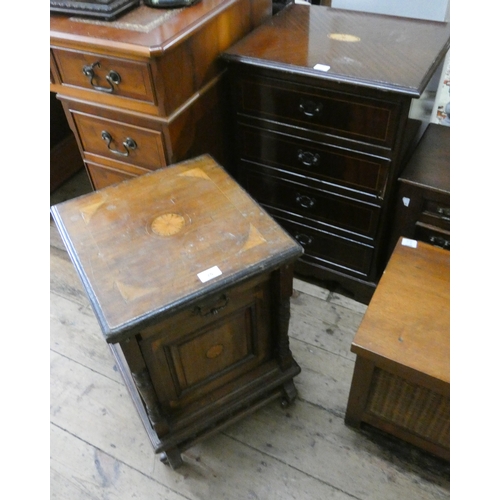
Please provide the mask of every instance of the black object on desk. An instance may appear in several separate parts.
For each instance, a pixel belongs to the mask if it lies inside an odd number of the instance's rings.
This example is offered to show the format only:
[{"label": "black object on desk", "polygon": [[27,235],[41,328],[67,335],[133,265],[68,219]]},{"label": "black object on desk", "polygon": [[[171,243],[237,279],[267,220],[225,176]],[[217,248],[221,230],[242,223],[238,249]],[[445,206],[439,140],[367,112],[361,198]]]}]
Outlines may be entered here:
[{"label": "black object on desk", "polygon": [[50,8],[51,12],[58,13],[78,15],[109,21],[113,20],[133,7],[139,4],[139,0],[50,0]]},{"label": "black object on desk", "polygon": [[199,2],[201,0],[144,0],[143,4],[149,7],[160,8],[174,8],[185,7],[193,5]]}]

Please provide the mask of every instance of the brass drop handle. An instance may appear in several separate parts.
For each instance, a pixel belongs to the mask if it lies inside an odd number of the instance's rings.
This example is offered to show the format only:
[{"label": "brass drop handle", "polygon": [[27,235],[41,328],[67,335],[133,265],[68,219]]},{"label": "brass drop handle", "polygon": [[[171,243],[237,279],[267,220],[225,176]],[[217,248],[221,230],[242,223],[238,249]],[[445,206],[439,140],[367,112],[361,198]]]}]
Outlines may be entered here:
[{"label": "brass drop handle", "polygon": [[304,247],[311,244],[313,240],[313,239],[311,236],[300,233],[299,233],[295,235],[295,239],[297,240],[300,245]]},{"label": "brass drop handle", "polygon": [[295,200],[301,207],[308,209],[312,208],[316,204],[316,200],[313,198],[306,195],[303,195],[299,193],[297,193]]},{"label": "brass drop handle", "polygon": [[130,150],[134,150],[137,148],[137,144],[132,138],[128,137],[122,142],[123,147],[125,148],[125,152],[114,149],[110,146],[113,139],[110,133],[106,131],[102,131],[101,136],[103,140],[107,142],[107,147],[112,153],[117,155],[122,156],[128,157],[130,153]]},{"label": "brass drop handle", "polygon": [[442,216],[442,218],[446,219],[450,219],[450,208],[440,207],[437,208],[437,213]]},{"label": "brass drop handle", "polygon": [[299,148],[298,152],[297,157],[300,162],[305,166],[308,167],[315,166],[319,166],[321,159],[321,158],[319,154],[301,150]]},{"label": "brass drop handle", "polygon": [[306,116],[310,118],[322,115],[323,105],[324,104],[315,102],[311,100],[301,99],[299,106],[299,110]]},{"label": "brass drop handle", "polygon": [[430,236],[429,240],[431,244],[441,247],[444,249],[450,249],[450,241],[445,239],[445,238],[437,236]]},{"label": "brass drop handle", "polygon": [[88,77],[90,84],[95,90],[108,93],[113,93],[115,90],[115,86],[119,85],[121,81],[121,77],[116,71],[112,70],[106,75],[106,79],[110,85],[110,87],[104,87],[96,85],[94,82],[95,75],[94,68],[100,68],[100,62],[98,61],[89,65],[85,65],[82,70],[84,75]]}]

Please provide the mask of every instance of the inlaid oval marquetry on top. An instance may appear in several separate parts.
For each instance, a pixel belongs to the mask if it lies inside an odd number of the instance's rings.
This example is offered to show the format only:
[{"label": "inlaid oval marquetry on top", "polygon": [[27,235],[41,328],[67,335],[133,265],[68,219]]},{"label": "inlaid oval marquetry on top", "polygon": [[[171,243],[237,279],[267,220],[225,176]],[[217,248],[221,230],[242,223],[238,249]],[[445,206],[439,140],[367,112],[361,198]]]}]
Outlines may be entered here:
[{"label": "inlaid oval marquetry on top", "polygon": [[348,42],[359,42],[361,39],[357,36],[348,34],[340,33],[330,33],[329,35],[328,33],[328,38],[332,39],[332,40]]},{"label": "inlaid oval marquetry on top", "polygon": [[217,344],[213,346],[206,352],[206,357],[210,359],[213,359],[219,356],[223,352],[224,348],[225,347],[221,344]]},{"label": "inlaid oval marquetry on top", "polygon": [[170,236],[176,234],[184,227],[185,223],[185,219],[180,215],[173,213],[167,213],[157,217],[152,221],[151,225],[151,229],[153,233],[159,236]]}]

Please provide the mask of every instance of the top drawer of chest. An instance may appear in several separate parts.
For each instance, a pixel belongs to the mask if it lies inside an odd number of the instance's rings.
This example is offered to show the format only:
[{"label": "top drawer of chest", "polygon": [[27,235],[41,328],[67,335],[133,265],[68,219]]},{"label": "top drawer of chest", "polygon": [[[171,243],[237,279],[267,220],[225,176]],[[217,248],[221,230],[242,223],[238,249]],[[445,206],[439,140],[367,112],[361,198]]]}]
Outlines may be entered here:
[{"label": "top drawer of chest", "polygon": [[53,48],[52,51],[62,85],[70,86],[78,89],[89,90],[104,94],[118,96],[145,102],[151,104],[156,104],[150,65],[146,62],[128,60],[86,52],[63,49]]},{"label": "top drawer of chest", "polygon": [[392,148],[397,130],[397,123],[400,107],[399,103],[364,97],[301,84],[267,78],[255,78],[245,76],[236,79],[236,106],[238,113],[254,116],[331,135],[384,147]]}]

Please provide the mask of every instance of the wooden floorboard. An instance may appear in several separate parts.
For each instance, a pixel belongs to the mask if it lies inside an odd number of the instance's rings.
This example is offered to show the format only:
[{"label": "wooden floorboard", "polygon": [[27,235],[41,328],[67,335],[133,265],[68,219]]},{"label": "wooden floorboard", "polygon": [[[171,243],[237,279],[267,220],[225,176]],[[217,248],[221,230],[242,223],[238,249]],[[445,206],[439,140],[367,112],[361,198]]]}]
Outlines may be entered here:
[{"label": "wooden floorboard", "polygon": [[[290,340],[292,351],[302,370],[295,380],[299,395],[297,401],[286,410],[274,402],[183,453],[185,464],[175,471],[162,464],[154,454],[148,438],[106,344],[85,294],[60,238],[51,220],[51,306],[51,498],[65,500],[99,499],[190,500],[254,499],[275,500],[437,500],[450,498],[449,464],[372,429],[356,431],[343,424],[355,357],[350,351],[350,344],[367,307],[348,298],[296,279],[291,304]],[[51,205],[89,191],[90,187],[83,170],[51,196]]]}]

